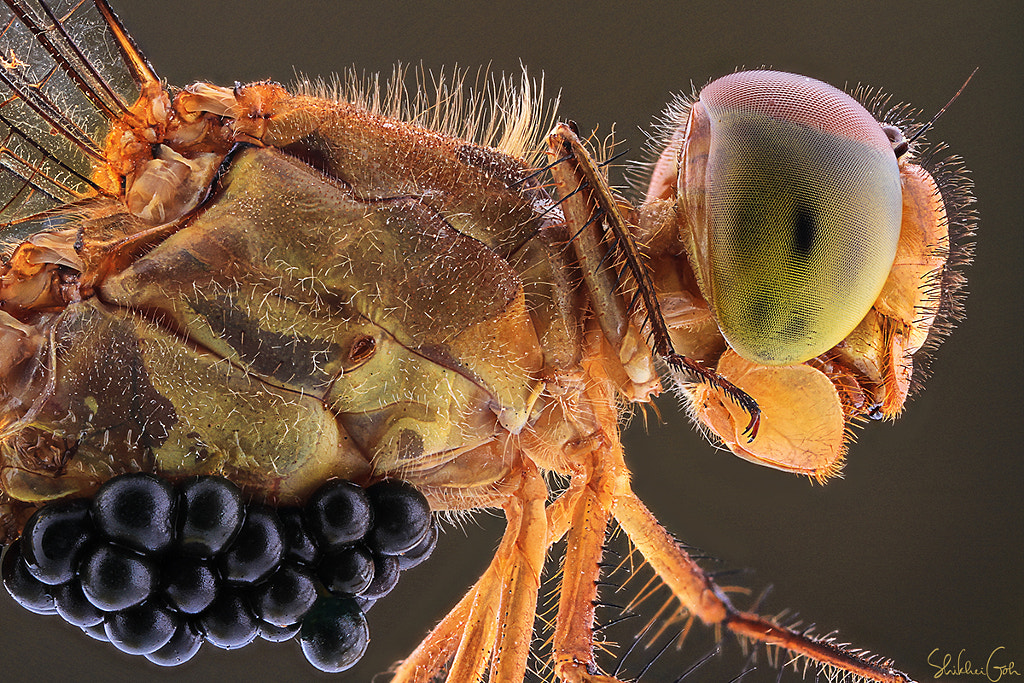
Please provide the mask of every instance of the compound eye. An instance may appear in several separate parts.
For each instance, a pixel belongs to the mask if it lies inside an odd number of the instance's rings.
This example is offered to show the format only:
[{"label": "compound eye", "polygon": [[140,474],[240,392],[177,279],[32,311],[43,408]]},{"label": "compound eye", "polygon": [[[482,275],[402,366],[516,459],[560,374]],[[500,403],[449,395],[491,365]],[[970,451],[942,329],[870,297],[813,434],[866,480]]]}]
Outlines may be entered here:
[{"label": "compound eye", "polygon": [[878,122],[854,98],[820,81],[788,73],[758,71],[737,73],[716,80],[702,90],[697,107],[704,107],[710,126],[710,144],[705,181],[710,282],[704,282],[723,334],[737,353],[750,360],[771,365],[799,363],[819,355],[845,338],[866,315],[880,293],[893,263],[901,225],[902,201],[899,169],[892,142]]}]

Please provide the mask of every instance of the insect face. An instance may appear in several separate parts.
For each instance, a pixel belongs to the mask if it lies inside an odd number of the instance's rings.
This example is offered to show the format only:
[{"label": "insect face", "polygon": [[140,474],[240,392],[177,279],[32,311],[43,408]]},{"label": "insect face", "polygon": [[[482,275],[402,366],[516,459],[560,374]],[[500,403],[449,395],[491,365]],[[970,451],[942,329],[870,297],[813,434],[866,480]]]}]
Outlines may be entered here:
[{"label": "insect face", "polygon": [[733,73],[706,86],[691,111],[678,181],[679,199],[688,218],[682,236],[702,289],[730,346],[743,357],[767,365],[793,364],[815,357],[844,339],[865,316],[881,290],[891,268],[900,232],[901,200],[899,169],[888,139],[874,118],[848,94],[810,78],[773,71]]}]

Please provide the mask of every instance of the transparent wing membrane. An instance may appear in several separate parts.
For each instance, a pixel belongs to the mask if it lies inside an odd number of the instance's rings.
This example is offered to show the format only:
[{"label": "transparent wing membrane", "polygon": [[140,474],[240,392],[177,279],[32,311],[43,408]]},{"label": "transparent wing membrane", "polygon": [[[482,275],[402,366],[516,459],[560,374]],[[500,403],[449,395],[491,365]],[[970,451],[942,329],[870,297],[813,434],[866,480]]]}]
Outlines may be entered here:
[{"label": "transparent wing membrane", "polygon": [[98,189],[91,179],[95,165],[103,161],[103,140],[109,129],[111,120],[130,115],[129,109],[139,96],[139,83],[154,77],[148,66],[128,40],[106,2],[81,0],[6,0],[0,11],[0,219],[5,225],[94,193]]}]

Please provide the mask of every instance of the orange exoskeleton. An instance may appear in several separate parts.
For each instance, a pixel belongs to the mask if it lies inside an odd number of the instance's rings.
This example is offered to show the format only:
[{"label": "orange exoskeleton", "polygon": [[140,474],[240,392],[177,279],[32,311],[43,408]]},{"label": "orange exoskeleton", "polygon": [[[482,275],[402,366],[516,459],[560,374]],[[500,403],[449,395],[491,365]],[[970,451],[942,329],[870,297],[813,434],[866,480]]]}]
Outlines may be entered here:
[{"label": "orange exoskeleton", "polygon": [[[204,472],[229,477],[252,497],[279,504],[301,502],[326,479],[341,477],[361,483],[397,476],[418,486],[437,512],[501,507],[508,525],[492,562],[477,583],[395,671],[395,681],[519,681],[525,676],[544,560],[552,543],[567,538],[552,645],[552,671],[563,681],[612,681],[594,657],[594,618],[606,529],[614,519],[690,617],[866,681],[910,680],[891,666],[737,609],[633,493],[618,431],[622,412],[659,394],[664,376],[691,402],[694,417],[740,457],[821,480],[840,472],[850,426],[865,418],[898,416],[919,372],[918,351],[938,339],[955,317],[966,250],[955,241],[970,228],[969,193],[955,170],[930,171],[918,163],[913,123],[877,119],[852,97],[812,79],[770,71],[739,72],[709,83],[691,105],[675,105],[643,202],[636,207],[614,192],[573,125],[558,123],[548,135],[544,163],[523,160],[536,142],[538,105],[527,82],[518,97],[511,90],[475,142],[459,136],[451,120],[432,127],[404,121],[401,98],[377,91],[335,93],[304,83],[295,93],[271,82],[224,88],[202,83],[178,90],[162,84],[104,1],[70,4],[63,15],[25,0],[8,0],[3,60],[4,223],[0,236],[0,521],[5,539],[14,539],[31,511],[51,500],[89,495],[110,476],[139,469],[173,479]],[[102,29],[106,62],[75,42],[73,27],[80,19]],[[550,472],[569,482],[552,491]]]}]

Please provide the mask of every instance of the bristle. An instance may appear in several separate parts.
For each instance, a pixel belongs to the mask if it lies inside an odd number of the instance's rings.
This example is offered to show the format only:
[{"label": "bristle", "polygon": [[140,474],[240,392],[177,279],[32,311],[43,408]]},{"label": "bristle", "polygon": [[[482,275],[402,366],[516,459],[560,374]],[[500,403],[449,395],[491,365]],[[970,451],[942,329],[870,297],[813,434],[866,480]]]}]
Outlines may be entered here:
[{"label": "bristle", "polygon": [[947,244],[938,247],[946,251],[946,261],[942,272],[935,277],[939,307],[925,343],[914,357],[914,370],[911,382],[911,394],[920,390],[928,376],[931,357],[945,338],[963,318],[967,280],[962,270],[973,260],[975,234],[978,216],[974,205],[973,184],[959,156],[946,156],[946,145],[937,145],[931,148],[916,143],[919,164],[934,178],[946,212],[946,220],[949,236]]},{"label": "bristle", "polygon": [[395,118],[445,134],[495,148],[506,154],[538,163],[543,137],[553,125],[559,99],[545,101],[543,79],[531,79],[524,69],[520,77],[495,75],[486,70],[478,70],[470,82],[470,71],[455,68],[451,73],[435,73],[398,65],[388,78],[378,73],[362,74],[349,70],[329,81],[308,79],[300,76],[294,87],[298,94],[349,102],[377,115]]},{"label": "bristle", "polygon": [[[924,286],[931,302],[938,301],[939,306],[925,344],[913,355],[913,373],[910,385],[910,397],[919,392],[930,373],[930,362],[934,352],[963,316],[966,293],[966,279],[962,271],[972,260],[974,248],[973,240],[978,216],[974,207],[973,184],[959,156],[947,156],[947,147],[943,144],[930,145],[922,136],[910,144],[908,159],[924,168],[934,179],[946,212],[946,221],[949,237],[947,243],[937,245],[936,249],[945,257],[945,264],[941,273],[930,274]],[[927,125],[920,122],[922,111],[905,103],[890,104],[891,96],[878,89],[859,86],[851,93],[881,123],[899,128],[909,141]]]},{"label": "bristle", "polygon": [[639,159],[628,163],[626,170],[626,181],[633,195],[644,197],[654,167],[663,152],[674,145],[676,149],[683,141],[683,132],[693,104],[697,99],[700,90],[693,89],[691,94],[675,94],[660,115],[652,122]]},{"label": "bristle", "polygon": [[763,651],[769,665],[779,670],[779,677],[785,670],[792,670],[802,677],[806,677],[808,672],[813,672],[816,680],[823,680],[835,683],[864,683],[881,680],[907,682],[911,680],[907,675],[892,668],[892,661],[863,649],[850,647],[850,643],[839,641],[837,630],[818,635],[816,624],[805,624],[787,609],[766,620],[773,626],[799,636],[833,655],[854,660],[876,672],[868,676],[837,668],[833,665],[810,659],[781,645],[754,642],[743,636],[737,637],[744,651],[750,651],[750,661],[755,663],[757,654]]}]

